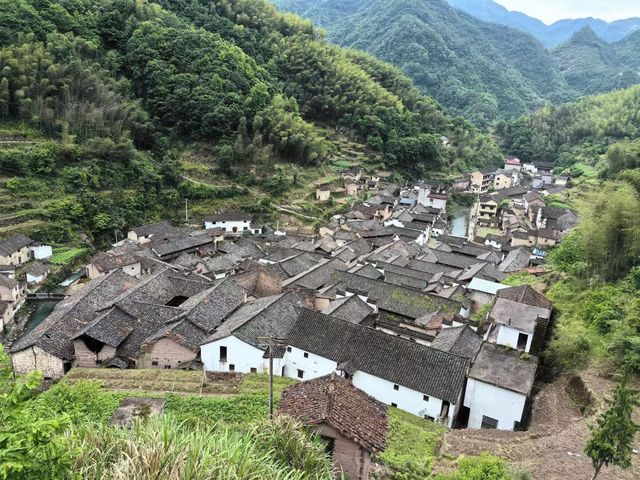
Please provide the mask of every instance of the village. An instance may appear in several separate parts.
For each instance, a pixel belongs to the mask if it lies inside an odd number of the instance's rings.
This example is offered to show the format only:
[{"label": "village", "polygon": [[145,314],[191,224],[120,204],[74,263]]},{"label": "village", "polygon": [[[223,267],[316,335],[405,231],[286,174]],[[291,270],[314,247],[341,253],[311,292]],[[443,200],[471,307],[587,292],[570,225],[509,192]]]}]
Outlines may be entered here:
[{"label": "village", "polygon": [[[341,171],[341,186],[317,184],[316,202],[326,202],[339,193],[359,200],[318,228],[266,225],[243,212],[221,212],[205,217],[198,230],[163,221],[133,228],[124,239],[92,257],[82,273],[63,293],[49,293],[40,288],[49,273],[52,248],[19,234],[0,242],[0,326],[14,334],[3,338],[17,374],[40,369],[46,380],[56,381],[75,368],[198,370],[217,375],[267,373],[300,381],[284,393],[280,409],[306,419],[315,415],[310,406],[325,405],[327,427],[321,434],[331,439],[334,458],[351,478],[369,478],[369,455],[384,448],[387,405],[454,429],[526,430],[530,404],[541,355],[553,324],[553,305],[531,285],[511,286],[503,282],[521,272],[534,276],[544,273],[547,251],[561,241],[578,223],[577,215],[569,209],[548,205],[547,199],[566,190],[570,179],[555,175],[550,164],[527,164],[510,157],[498,171],[479,170],[447,183],[423,181],[396,186],[383,176],[353,168]],[[60,298],[52,312],[32,329],[17,328],[14,317],[27,298]],[[453,199],[462,196],[470,203],[461,218],[452,220]],[[341,395],[343,411],[331,414],[332,395]],[[337,447],[343,437],[353,440],[342,451]]]}]

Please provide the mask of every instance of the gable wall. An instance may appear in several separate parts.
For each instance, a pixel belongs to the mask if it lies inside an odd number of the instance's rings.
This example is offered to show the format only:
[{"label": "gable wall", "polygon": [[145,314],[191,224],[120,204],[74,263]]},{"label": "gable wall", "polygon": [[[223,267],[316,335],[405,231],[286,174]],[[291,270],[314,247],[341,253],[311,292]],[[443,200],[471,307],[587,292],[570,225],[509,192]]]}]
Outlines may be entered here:
[{"label": "gable wall", "polygon": [[[230,371],[228,365],[234,365],[234,371],[242,373],[250,373],[252,368],[256,368],[258,373],[268,372],[268,358],[263,358],[265,352],[241,340],[234,336],[229,336],[201,346],[201,355],[205,370],[209,371],[226,372]],[[227,362],[220,362],[220,346],[227,346]],[[274,359],[274,374],[281,375],[281,364],[280,359]]]},{"label": "gable wall", "polygon": [[[190,361],[196,359],[197,353],[181,345],[169,338],[162,338],[155,342],[142,348],[142,350],[136,362],[137,368],[157,368],[162,369],[167,368],[176,369],[180,363]],[[157,365],[153,365],[153,362],[157,362]]]},{"label": "gable wall", "polygon": [[14,370],[16,374],[25,374],[35,370],[40,370],[45,378],[57,379],[64,377],[64,369],[62,359],[52,356],[38,347],[31,347],[12,354],[11,355]]},{"label": "gable wall", "polygon": [[467,382],[464,405],[470,409],[468,428],[473,429],[477,429],[481,428],[483,415],[493,418],[498,420],[498,429],[503,430],[513,430],[515,421],[521,421],[526,400],[526,396],[515,392],[482,382],[473,378],[469,378]]}]

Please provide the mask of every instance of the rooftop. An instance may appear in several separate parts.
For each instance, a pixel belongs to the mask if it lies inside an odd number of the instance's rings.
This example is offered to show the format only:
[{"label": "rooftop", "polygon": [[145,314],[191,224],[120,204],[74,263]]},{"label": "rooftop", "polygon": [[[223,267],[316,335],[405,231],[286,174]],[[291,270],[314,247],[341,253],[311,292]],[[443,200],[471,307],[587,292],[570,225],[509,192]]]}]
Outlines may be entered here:
[{"label": "rooftop", "polygon": [[492,343],[484,342],[469,373],[469,377],[474,379],[528,396],[533,386],[538,362],[538,358],[532,355],[526,360],[521,359],[519,352],[512,350],[507,350],[503,347]]}]

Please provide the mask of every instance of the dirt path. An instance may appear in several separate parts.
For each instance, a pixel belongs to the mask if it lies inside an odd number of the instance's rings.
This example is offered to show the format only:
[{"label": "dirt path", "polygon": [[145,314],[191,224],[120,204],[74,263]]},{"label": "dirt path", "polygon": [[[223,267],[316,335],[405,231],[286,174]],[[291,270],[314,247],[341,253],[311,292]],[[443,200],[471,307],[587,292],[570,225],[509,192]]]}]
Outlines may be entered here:
[{"label": "dirt path", "polygon": [[315,217],[300,213],[295,211],[278,205],[272,204],[273,208],[274,208],[279,211],[287,213],[297,217],[306,219],[314,221],[321,221],[321,219],[317,217]]},{"label": "dirt path", "polygon": [[[591,479],[592,469],[590,459],[582,452],[585,442],[589,435],[588,425],[594,421],[594,416],[584,418],[577,407],[568,396],[565,389],[568,383],[568,377],[561,377],[541,390],[535,401],[531,429],[527,432],[512,432],[481,430],[452,430],[445,435],[441,453],[447,457],[456,458],[460,455],[476,455],[482,452],[487,452],[500,456],[516,467],[528,471],[534,480],[587,480]],[[599,479],[606,480],[631,480],[640,478],[640,455],[634,455],[632,468],[625,471],[612,466],[601,472]],[[611,389],[613,382],[598,377],[586,375],[585,382],[601,403],[603,395]],[[450,463],[445,461],[436,468],[445,471],[450,467]],[[640,451],[640,436],[635,439],[634,448]]]}]

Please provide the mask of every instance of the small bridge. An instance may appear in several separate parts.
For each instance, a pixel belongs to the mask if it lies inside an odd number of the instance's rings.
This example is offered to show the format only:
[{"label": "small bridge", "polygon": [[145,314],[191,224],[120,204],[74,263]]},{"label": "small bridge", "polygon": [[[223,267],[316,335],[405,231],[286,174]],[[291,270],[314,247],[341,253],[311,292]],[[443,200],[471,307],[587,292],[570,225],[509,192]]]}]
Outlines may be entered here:
[{"label": "small bridge", "polygon": [[30,293],[26,295],[28,300],[64,300],[66,297],[66,295],[59,293]]}]

